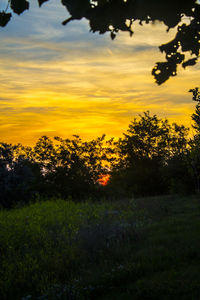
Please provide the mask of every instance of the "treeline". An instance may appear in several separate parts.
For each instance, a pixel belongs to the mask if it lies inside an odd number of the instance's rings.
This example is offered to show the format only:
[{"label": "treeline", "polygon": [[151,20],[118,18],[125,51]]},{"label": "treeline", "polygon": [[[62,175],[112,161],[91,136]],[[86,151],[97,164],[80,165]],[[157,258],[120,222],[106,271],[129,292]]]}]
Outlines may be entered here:
[{"label": "treeline", "polygon": [[[34,147],[26,147],[20,144],[14,145],[0,142],[0,203],[2,207],[8,208],[25,203],[40,196],[44,198],[57,197],[67,198],[71,197],[76,200],[82,200],[90,197],[98,199],[102,197],[116,198],[121,197],[158,195],[174,193],[187,194],[200,193],[200,91],[196,88],[189,91],[193,92],[193,100],[197,102],[195,113],[192,116],[193,124],[196,134],[193,138],[189,138],[189,129],[182,125],[170,124],[168,120],[159,119],[156,115],[151,116],[148,111],[133,120],[121,139],[115,140],[114,138],[107,140],[105,135],[89,141],[84,141],[78,136],[74,136],[70,139],[63,139],[57,136],[53,140],[45,136],[41,137],[36,143]],[[107,173],[111,176],[106,186],[101,186],[98,179]]]}]

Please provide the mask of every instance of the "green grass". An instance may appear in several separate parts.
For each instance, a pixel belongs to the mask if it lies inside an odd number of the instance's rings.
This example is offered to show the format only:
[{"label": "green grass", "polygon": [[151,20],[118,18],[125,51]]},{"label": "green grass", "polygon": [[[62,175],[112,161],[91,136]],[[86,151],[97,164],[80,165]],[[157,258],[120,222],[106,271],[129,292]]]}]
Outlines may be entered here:
[{"label": "green grass", "polygon": [[71,201],[55,200],[35,203],[25,207],[7,211],[0,211],[0,299],[4,300],[17,299],[53,299],[67,300],[80,299],[103,299],[107,300],[136,299],[190,299],[195,300],[200,299],[200,274],[199,270],[200,262],[200,200],[196,197],[188,197],[182,198],[169,196],[127,200],[115,202],[91,202],[75,203]]}]

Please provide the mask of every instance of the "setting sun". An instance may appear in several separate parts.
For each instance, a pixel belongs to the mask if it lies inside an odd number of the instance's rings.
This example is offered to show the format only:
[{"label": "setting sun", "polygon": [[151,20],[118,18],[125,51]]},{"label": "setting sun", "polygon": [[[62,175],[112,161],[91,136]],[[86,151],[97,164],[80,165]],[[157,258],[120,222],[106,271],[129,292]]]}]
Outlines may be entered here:
[{"label": "setting sun", "polygon": [[106,186],[107,185],[110,178],[110,174],[102,174],[99,176],[98,183],[101,185]]}]

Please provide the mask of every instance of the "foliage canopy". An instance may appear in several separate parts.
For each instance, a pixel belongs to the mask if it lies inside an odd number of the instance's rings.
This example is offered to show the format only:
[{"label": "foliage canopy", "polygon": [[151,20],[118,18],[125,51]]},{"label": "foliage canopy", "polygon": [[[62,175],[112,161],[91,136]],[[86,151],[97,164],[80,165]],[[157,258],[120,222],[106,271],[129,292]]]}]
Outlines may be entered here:
[{"label": "foliage canopy", "polygon": [[[113,40],[119,31],[127,31],[132,37],[134,28],[133,23],[138,20],[141,25],[144,23],[153,23],[157,21],[163,22],[166,26],[168,31],[172,28],[177,27],[177,32],[173,40],[160,46],[160,51],[165,53],[166,62],[157,62],[151,73],[159,85],[163,83],[171,77],[177,75],[177,67],[180,63],[184,69],[185,68],[196,64],[199,55],[200,43],[200,5],[198,1],[194,0],[180,1],[182,0],[162,0],[158,1],[154,0],[60,0],[63,5],[71,16],[61,24],[65,25],[73,20],[79,20],[85,17],[89,22],[90,30],[102,34],[109,32]],[[15,13],[19,15],[29,8],[29,2],[25,0],[8,0],[8,6],[6,10],[0,12],[0,26],[4,28],[10,20],[12,15],[8,10],[8,7]],[[50,0],[38,0],[39,6]],[[188,21],[184,24],[183,17],[187,17]],[[189,57],[184,53],[189,53]]]},{"label": "foliage canopy", "polygon": [[[64,139],[57,137],[52,140],[46,136],[39,138],[34,147],[25,147],[20,144],[15,145],[0,143],[0,206],[10,208],[19,203],[25,203],[31,199],[35,199],[39,196],[47,198],[60,196],[64,199],[71,197],[76,200],[82,200],[90,197],[97,199],[104,197],[123,198],[129,196],[141,196],[158,195],[172,193],[192,193],[200,188],[200,169],[199,144],[196,139],[189,141],[188,136],[188,129],[182,125],[171,124],[166,120],[160,119],[155,115],[151,116],[148,110],[131,122],[123,136],[117,140],[113,138],[106,140],[105,134],[90,141],[83,141],[79,136],[75,135],[70,139]],[[106,186],[100,186],[102,176],[109,178]]]}]

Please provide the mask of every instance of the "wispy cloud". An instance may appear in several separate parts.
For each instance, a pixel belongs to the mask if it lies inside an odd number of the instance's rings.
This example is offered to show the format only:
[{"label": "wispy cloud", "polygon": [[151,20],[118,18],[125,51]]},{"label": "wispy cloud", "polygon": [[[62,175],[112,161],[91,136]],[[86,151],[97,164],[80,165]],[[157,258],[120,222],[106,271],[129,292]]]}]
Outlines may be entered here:
[{"label": "wispy cloud", "polygon": [[0,56],[0,70],[1,74],[0,87],[0,139],[5,141],[32,144],[39,137],[44,134],[51,136],[59,135],[63,137],[78,134],[88,139],[106,133],[110,136],[119,136],[126,130],[128,125],[133,118],[147,109],[161,117],[167,117],[172,121],[183,123],[189,126],[191,122],[190,116],[195,106],[187,90],[199,85],[199,65],[183,71],[180,67],[178,75],[161,86],[156,86],[151,75],[151,70],[156,61],[161,61],[165,59],[156,46],[173,38],[174,32],[167,34],[163,25],[142,27],[136,24],[135,33],[131,39],[127,34],[120,34],[115,41],[111,41],[109,35],[101,35],[89,33],[87,21],[73,22],[64,28],[60,23],[66,16],[64,9],[57,7],[56,1],[49,1],[40,9],[34,4],[31,11],[15,17],[2,33]]}]

